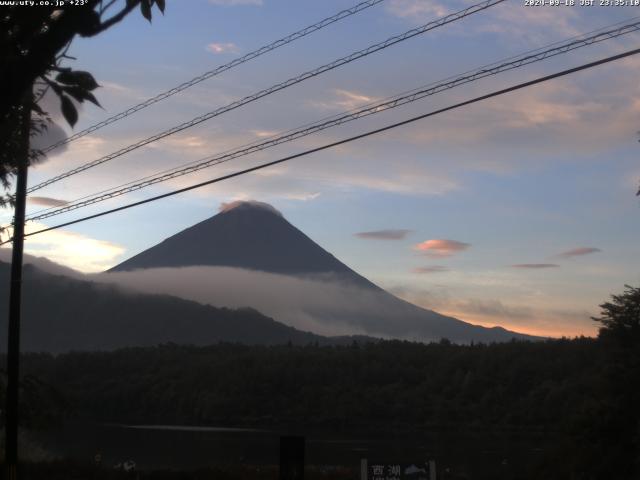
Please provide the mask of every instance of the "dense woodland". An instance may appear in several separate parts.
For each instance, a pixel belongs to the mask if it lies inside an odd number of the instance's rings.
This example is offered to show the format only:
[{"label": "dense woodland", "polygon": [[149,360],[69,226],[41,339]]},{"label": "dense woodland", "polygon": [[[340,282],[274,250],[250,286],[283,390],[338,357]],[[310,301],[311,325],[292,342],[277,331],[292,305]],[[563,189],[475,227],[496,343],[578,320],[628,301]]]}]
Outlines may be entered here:
[{"label": "dense woodland", "polygon": [[632,289],[603,306],[602,329],[598,339],[583,338],[530,342],[515,341],[501,344],[456,346],[445,340],[430,344],[390,341],[334,346],[305,345],[253,346],[223,343],[206,347],[167,344],[155,347],[130,348],[109,352],[82,352],[62,354],[26,354],[23,358],[22,410],[25,427],[40,428],[71,418],[100,422],[265,427],[292,425],[305,429],[406,431],[441,431],[518,432],[545,436],[545,461],[536,472],[537,478],[638,478],[640,455],[640,289]]},{"label": "dense woodland", "polygon": [[165,345],[153,348],[131,348],[108,353],[70,353],[55,357],[48,354],[32,354],[25,356],[23,364],[31,390],[46,389],[48,398],[55,391],[70,413],[105,422],[246,425],[297,423],[338,426],[356,424],[421,428],[426,425],[458,426],[530,427],[557,430],[569,426],[574,418],[580,418],[598,406],[599,390],[605,388],[593,379],[602,379],[604,351],[592,339],[538,343],[515,342],[495,345],[456,346],[445,342],[429,345],[394,341],[346,347],[290,346],[265,347],[224,344],[208,347]]},{"label": "dense woodland", "polygon": [[393,341],[345,347],[295,346],[262,347],[224,344],[208,347],[165,345],[154,348],[131,348],[108,353],[71,353],[62,355],[32,354],[24,357],[24,371],[28,373],[23,394],[25,415],[34,428],[70,416],[106,422],[247,426],[297,425],[338,429],[361,428],[384,430],[466,429],[545,433],[553,444],[549,455],[563,455],[565,468],[606,471],[631,468],[630,460],[637,448],[638,412],[625,393],[637,372],[623,371],[604,342],[584,338],[535,343],[519,342],[489,345],[458,346],[443,342],[427,345]]}]

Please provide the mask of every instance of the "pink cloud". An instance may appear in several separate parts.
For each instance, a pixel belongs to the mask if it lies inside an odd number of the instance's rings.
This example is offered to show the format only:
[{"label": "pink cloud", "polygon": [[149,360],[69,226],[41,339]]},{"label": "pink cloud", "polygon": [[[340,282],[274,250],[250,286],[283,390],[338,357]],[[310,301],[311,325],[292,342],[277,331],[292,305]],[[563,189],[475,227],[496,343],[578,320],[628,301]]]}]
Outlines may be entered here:
[{"label": "pink cloud", "polygon": [[536,263],[534,264],[518,264],[512,265],[513,268],[526,269],[540,269],[553,268],[557,268],[560,266],[556,264],[542,263]]},{"label": "pink cloud", "polygon": [[27,200],[30,204],[48,207],[57,207],[66,205],[70,202],[64,200],[48,197],[33,196],[29,196]]},{"label": "pink cloud", "polygon": [[215,54],[232,53],[238,53],[239,50],[236,44],[232,43],[212,43],[207,45],[207,50]]},{"label": "pink cloud", "polygon": [[557,257],[566,258],[571,258],[571,257],[587,255],[592,253],[601,252],[601,249],[592,247],[579,247],[561,253],[557,255]]},{"label": "pink cloud", "polygon": [[435,265],[436,266],[434,266],[418,267],[413,269],[412,272],[418,274],[425,274],[438,273],[450,271],[448,267]]},{"label": "pink cloud", "polygon": [[471,245],[467,243],[446,239],[431,239],[415,245],[415,249],[422,252],[427,256],[434,258],[439,258],[448,257],[460,252],[468,249]]}]

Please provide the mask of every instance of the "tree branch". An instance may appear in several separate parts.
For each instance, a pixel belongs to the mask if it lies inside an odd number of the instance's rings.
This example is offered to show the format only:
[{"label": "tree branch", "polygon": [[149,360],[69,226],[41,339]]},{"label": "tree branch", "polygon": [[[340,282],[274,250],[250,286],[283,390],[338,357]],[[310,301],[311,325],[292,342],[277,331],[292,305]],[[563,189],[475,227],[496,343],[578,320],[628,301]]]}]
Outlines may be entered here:
[{"label": "tree branch", "polygon": [[121,11],[105,21],[102,21],[100,25],[93,31],[85,36],[90,37],[94,36],[106,30],[112,26],[118,23],[122,20],[133,10],[139,5],[141,0],[127,1],[127,6],[121,10]]},{"label": "tree branch", "polygon": [[102,3],[101,6],[100,15],[102,16],[109,8],[115,4],[117,0],[111,0],[111,1],[106,4],[107,5],[102,6]]}]

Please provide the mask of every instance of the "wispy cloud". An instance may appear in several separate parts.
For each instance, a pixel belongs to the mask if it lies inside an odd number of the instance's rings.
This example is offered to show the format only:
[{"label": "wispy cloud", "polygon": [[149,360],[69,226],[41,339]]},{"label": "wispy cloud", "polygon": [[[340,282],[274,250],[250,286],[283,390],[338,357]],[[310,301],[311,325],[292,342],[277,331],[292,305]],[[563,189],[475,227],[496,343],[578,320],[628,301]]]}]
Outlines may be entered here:
[{"label": "wispy cloud", "polygon": [[530,264],[516,264],[512,265],[513,268],[524,269],[541,269],[554,268],[558,268],[559,266],[558,264],[544,263],[532,263]]},{"label": "wispy cloud", "polygon": [[[420,145],[428,145],[431,150],[439,149],[450,151],[452,145],[461,150],[475,149],[480,154],[473,156],[473,168],[485,168],[499,173],[521,167],[533,155],[538,159],[550,158],[549,155],[603,152],[633,136],[634,129],[630,126],[640,111],[640,98],[636,88],[626,82],[630,68],[615,65],[605,81],[599,81],[594,75],[591,82],[558,81],[485,103],[481,108],[465,108],[430,124],[430,128],[409,128],[393,133],[394,137]],[[615,90],[603,90],[602,84],[616,85]],[[514,138],[518,143],[518,155],[513,150]],[[484,155],[483,151],[491,151],[491,155]]]},{"label": "wispy cloud", "polygon": [[357,107],[374,102],[379,100],[379,98],[363,94],[363,93],[341,89],[333,89],[333,98],[329,98],[320,100],[310,100],[306,103],[314,108],[322,110],[351,110]]},{"label": "wispy cloud", "polygon": [[305,201],[303,202],[314,200],[322,194],[319,192],[287,192],[282,194],[283,198],[290,200]]},{"label": "wispy cloud", "polygon": [[434,265],[434,266],[419,267],[412,269],[412,273],[421,274],[426,274],[437,273],[448,272],[450,268],[443,266]]},{"label": "wispy cloud", "polygon": [[231,42],[224,43],[211,43],[206,46],[207,50],[215,54],[235,53],[239,53],[239,47],[235,44]]},{"label": "wispy cloud", "polygon": [[446,239],[431,239],[417,244],[414,248],[428,256],[434,258],[441,258],[448,257],[468,249],[471,245],[467,243]]},{"label": "wispy cloud", "polygon": [[66,205],[69,202],[64,200],[49,197],[33,196],[29,196],[28,199],[29,204],[37,205],[41,206],[50,207],[57,207]]},{"label": "wispy cloud", "polygon": [[168,294],[205,304],[234,308],[251,307],[287,325],[324,335],[364,334],[380,337],[429,341],[443,336],[432,332],[422,313],[411,308],[395,310],[396,300],[380,293],[373,289],[361,288],[346,281],[339,275],[325,274],[319,277],[306,276],[300,277],[226,267],[200,267],[144,269],[130,272],[112,272],[94,277],[95,281],[111,282],[143,292]]},{"label": "wispy cloud", "polygon": [[594,314],[583,308],[534,302],[529,298],[510,298],[508,302],[494,297],[484,298],[469,296],[460,291],[452,292],[445,288],[436,288],[432,290],[417,289],[409,286],[397,286],[390,289],[391,292],[403,299],[423,307],[472,323],[488,327],[499,326],[512,330],[535,335],[554,336],[596,335],[597,331],[589,317]]},{"label": "wispy cloud", "polygon": [[[581,29],[582,15],[575,9],[552,9],[520,8],[504,5],[486,11],[483,15],[483,21],[477,22],[472,28],[472,32],[488,32],[513,38],[517,42],[529,42],[544,43],[548,42],[549,35],[567,37],[579,34]],[[445,1],[431,0],[389,0],[386,9],[389,14],[415,24],[427,22],[465,8],[470,4],[462,0],[449,0]],[[454,28],[447,30],[462,35],[469,35],[469,29]]]},{"label": "wispy cloud", "polygon": [[376,101],[378,98],[369,96],[355,92],[350,91],[341,89],[337,89],[335,92],[339,98],[336,102],[336,104],[346,109],[351,109],[356,107],[356,106]]},{"label": "wispy cloud", "polygon": [[132,88],[113,81],[108,81],[100,80],[100,86],[104,89],[100,91],[102,93],[103,91],[115,96],[119,97],[125,100],[137,100],[146,99],[149,97],[137,89]]},{"label": "wispy cloud", "polygon": [[219,213],[225,213],[238,208],[248,207],[257,208],[270,212],[282,217],[282,213],[270,204],[263,202],[252,200],[238,200],[227,203],[223,201],[219,207]]},{"label": "wispy cloud", "polygon": [[467,299],[456,303],[457,308],[461,311],[474,314],[491,317],[512,318],[531,318],[533,315],[532,309],[522,306],[509,306],[498,300],[492,299]]},{"label": "wispy cloud", "polygon": [[275,130],[252,130],[251,132],[256,136],[259,138],[266,138],[271,137],[276,135],[281,132]]},{"label": "wispy cloud", "polygon": [[572,258],[572,257],[588,255],[594,253],[601,252],[602,250],[598,248],[592,247],[579,247],[561,253],[555,256],[561,258]]},{"label": "wispy cloud", "polygon": [[[205,147],[205,146],[210,147],[208,142],[203,137],[195,135],[188,135],[186,136],[173,136],[165,140],[164,144],[166,144],[179,149],[188,148],[195,148],[199,149]],[[156,148],[155,144],[153,148]]]},{"label": "wispy cloud", "polygon": [[[104,271],[115,263],[125,251],[124,247],[109,241],[96,239],[79,233],[62,230],[54,230],[26,238],[25,244],[25,252],[36,256],[43,257],[62,265],[87,273]],[[46,227],[43,223],[31,222],[25,226],[26,234]]]},{"label": "wispy cloud", "polygon": [[393,15],[401,18],[416,22],[421,22],[443,16],[449,13],[449,9],[442,3],[432,0],[391,0],[386,10]]},{"label": "wispy cloud", "polygon": [[[171,154],[181,154],[183,157],[188,154],[199,157],[212,154],[224,150],[232,145],[231,141],[226,142],[214,137],[208,137],[201,135],[187,134],[183,135],[177,134],[165,138],[157,142],[150,144],[149,148]],[[154,165],[154,171],[156,171],[157,167]]]},{"label": "wispy cloud", "polygon": [[364,239],[385,240],[401,240],[405,238],[411,231],[406,229],[385,229],[387,230],[382,230],[361,232],[355,233],[354,236]]},{"label": "wispy cloud", "polygon": [[578,9],[516,8],[496,8],[489,13],[490,18],[480,29],[512,37],[518,41],[528,40],[542,43],[546,43],[550,34],[565,37],[575,36],[581,33],[581,29],[579,25],[581,21],[581,16]]}]

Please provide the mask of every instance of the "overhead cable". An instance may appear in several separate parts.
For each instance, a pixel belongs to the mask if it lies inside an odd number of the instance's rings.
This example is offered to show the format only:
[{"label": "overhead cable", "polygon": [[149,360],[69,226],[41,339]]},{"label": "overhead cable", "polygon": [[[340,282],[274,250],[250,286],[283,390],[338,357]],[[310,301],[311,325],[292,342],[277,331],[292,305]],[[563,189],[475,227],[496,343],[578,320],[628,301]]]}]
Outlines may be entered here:
[{"label": "overhead cable", "polygon": [[[288,156],[206,181],[129,204],[83,217],[25,234],[25,238],[72,225],[156,201],[209,185],[214,184],[302,157],[387,131],[430,117],[515,91],[601,65],[608,63],[640,53],[640,47],[626,52],[608,57],[576,67],[528,81],[443,108],[423,114],[373,130]],[[10,239],[0,244],[1,245],[13,241]]]},{"label": "overhead cable", "polygon": [[640,30],[640,20],[576,40],[566,41],[548,49],[520,55],[502,63],[496,63],[438,82],[378,102],[374,102],[360,108],[292,130],[265,140],[252,143],[229,151],[204,158],[186,165],[143,178],[109,190],[104,191],[75,200],[65,205],[42,210],[29,216],[27,220],[41,220],[107,200],[216,165],[310,135],[329,128],[340,125],[368,116],[377,114],[474,81],[518,68],[569,52],[579,48],[614,38]]},{"label": "overhead cable", "polygon": [[44,187],[109,161],[149,144],[191,127],[274,93],[369,55],[429,31],[456,21],[489,8],[506,0],[486,0],[456,12],[442,17],[419,27],[411,29],[399,35],[393,36],[382,42],[375,44],[329,63],[272,86],[188,121],[135,143],[49,179],[29,188],[26,192],[31,193]]},{"label": "overhead cable", "polygon": [[72,135],[43,149],[42,153],[47,153],[61,146],[83,137],[115,122],[120,120],[206,80],[247,62],[317,31],[325,27],[380,3],[385,0],[367,0],[347,9],[341,11],[320,21],[246,54],[218,67],[144,101]]}]

